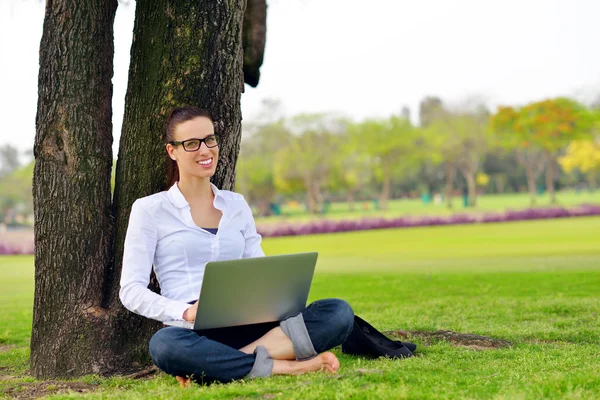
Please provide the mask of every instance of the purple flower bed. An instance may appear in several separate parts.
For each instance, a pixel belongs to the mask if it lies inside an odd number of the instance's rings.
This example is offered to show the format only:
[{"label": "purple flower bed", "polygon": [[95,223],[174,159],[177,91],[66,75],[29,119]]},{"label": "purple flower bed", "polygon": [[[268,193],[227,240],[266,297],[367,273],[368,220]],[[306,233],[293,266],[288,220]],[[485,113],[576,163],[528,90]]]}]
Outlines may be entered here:
[{"label": "purple flower bed", "polygon": [[[350,220],[332,221],[328,220],[299,224],[291,224],[281,225],[269,230],[259,228],[259,233],[264,237],[271,237],[305,235],[367,230],[395,228],[403,228],[481,223],[492,223],[516,221],[561,218],[587,216],[600,216],[600,205],[585,204],[574,208],[539,208],[514,211],[510,210],[503,213],[490,213],[481,215],[469,214],[456,214],[447,217],[441,216],[404,217],[392,219],[376,218],[357,220]],[[33,243],[26,243],[21,246],[0,243],[0,255],[33,254],[34,250]]]},{"label": "purple flower bed", "polygon": [[404,217],[392,219],[385,219],[381,218],[375,219],[350,220],[332,221],[317,221],[301,224],[289,224],[278,226],[273,229],[266,230],[259,227],[259,233],[264,237],[273,237],[332,233],[352,231],[394,228],[404,228],[430,226],[451,225],[481,223],[492,223],[516,221],[561,218],[585,216],[595,216],[600,215],[600,205],[585,204],[578,207],[568,209],[559,207],[549,208],[533,208],[516,211],[510,210],[503,213],[492,213],[480,215],[468,214],[457,214],[447,217],[440,216]]},{"label": "purple flower bed", "polygon": [[23,246],[19,247],[12,245],[0,243],[0,256],[3,255],[8,255],[29,254],[33,254],[33,246]]}]

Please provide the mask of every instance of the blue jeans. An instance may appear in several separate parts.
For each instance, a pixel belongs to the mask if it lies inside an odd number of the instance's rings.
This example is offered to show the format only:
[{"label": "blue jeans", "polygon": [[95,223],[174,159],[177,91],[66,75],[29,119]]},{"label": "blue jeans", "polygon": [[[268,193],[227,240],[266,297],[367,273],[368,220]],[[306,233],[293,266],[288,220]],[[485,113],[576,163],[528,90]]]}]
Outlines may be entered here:
[{"label": "blue jeans", "polygon": [[284,321],[197,331],[176,327],[167,327],[160,330],[150,339],[149,350],[153,361],[162,371],[174,376],[189,376],[198,382],[207,383],[215,381],[228,382],[246,377],[271,375],[272,361],[261,345],[254,354],[247,354],[238,350],[258,339],[275,327],[280,326],[293,343],[296,359],[308,359],[343,343],[352,330],[354,321],[354,315],[352,309],[345,301],[337,299],[326,299],[313,302],[301,313]]}]

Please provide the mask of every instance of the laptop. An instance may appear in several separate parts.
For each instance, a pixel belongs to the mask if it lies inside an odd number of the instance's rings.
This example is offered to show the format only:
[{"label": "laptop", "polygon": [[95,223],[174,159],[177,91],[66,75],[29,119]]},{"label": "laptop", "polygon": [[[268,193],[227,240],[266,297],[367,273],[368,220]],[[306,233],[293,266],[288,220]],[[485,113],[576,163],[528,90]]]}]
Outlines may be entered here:
[{"label": "laptop", "polygon": [[222,261],[207,262],[200,292],[197,313],[194,322],[179,320],[164,322],[167,325],[199,330],[280,321],[297,314],[305,309],[317,259],[318,253],[312,252]]}]

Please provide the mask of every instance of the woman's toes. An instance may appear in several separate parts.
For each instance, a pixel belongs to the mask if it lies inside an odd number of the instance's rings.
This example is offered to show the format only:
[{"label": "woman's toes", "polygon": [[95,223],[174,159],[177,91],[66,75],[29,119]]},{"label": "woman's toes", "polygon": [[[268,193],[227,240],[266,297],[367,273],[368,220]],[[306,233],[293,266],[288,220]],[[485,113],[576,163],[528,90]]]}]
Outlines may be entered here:
[{"label": "woman's toes", "polygon": [[188,387],[191,383],[191,379],[179,376],[176,376],[176,379],[182,388],[184,388]]},{"label": "woman's toes", "polygon": [[321,354],[321,358],[323,363],[323,365],[329,372],[336,373],[338,370],[340,366],[339,361],[335,355],[330,352],[326,352]]}]

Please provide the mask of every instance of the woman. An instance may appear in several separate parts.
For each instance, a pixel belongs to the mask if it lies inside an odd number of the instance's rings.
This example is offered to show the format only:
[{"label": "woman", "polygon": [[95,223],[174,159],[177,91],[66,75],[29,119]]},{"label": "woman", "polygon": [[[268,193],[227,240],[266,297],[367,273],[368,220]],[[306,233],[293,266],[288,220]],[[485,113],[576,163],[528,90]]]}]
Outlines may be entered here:
[{"label": "woman", "polygon": [[[194,320],[205,265],[210,261],[265,256],[260,246],[261,236],[257,233],[251,210],[242,195],[218,189],[209,182],[215,171],[219,155],[218,138],[215,134],[213,121],[208,113],[195,107],[181,107],[172,112],[167,123],[166,148],[170,160],[169,173],[170,190],[135,200],[132,208],[125,243],[120,295],[123,305],[132,312],[160,321],[183,319],[189,321]],[[344,342],[353,328],[353,311],[343,300],[329,299],[313,302],[302,313],[280,322],[196,331],[175,327],[167,327],[160,330],[151,339],[149,348],[153,361],[161,370],[176,377],[183,387],[192,380],[206,382],[215,381],[226,382],[247,377],[268,376],[272,374],[300,374],[312,371],[323,370],[335,373],[340,366],[336,356],[328,350]],[[161,288],[160,296],[148,289],[152,264]]]}]

